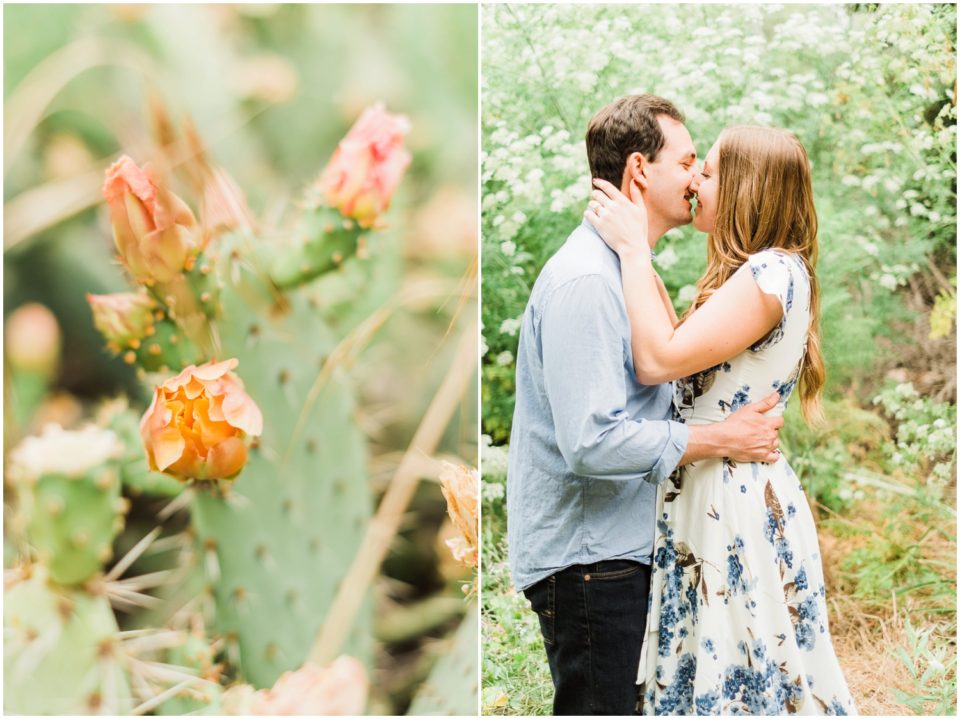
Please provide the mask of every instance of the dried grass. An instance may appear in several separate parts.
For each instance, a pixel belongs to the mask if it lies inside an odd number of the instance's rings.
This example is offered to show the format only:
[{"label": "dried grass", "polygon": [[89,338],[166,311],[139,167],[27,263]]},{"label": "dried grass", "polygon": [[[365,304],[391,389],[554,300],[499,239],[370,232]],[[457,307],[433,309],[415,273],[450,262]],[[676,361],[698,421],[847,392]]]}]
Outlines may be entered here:
[{"label": "dried grass", "polygon": [[[830,615],[830,632],[844,675],[861,715],[884,716],[900,716],[913,713],[897,699],[896,691],[911,693],[917,689],[908,669],[895,653],[897,645],[909,646],[905,628],[905,609],[912,609],[925,598],[916,596],[898,600],[892,593],[889,602],[872,601],[852,596],[853,585],[840,569],[843,559],[855,550],[867,546],[871,540],[870,534],[882,531],[883,523],[879,502],[867,500],[857,505],[858,522],[834,516],[831,521],[818,523],[821,552],[825,572]],[[956,544],[937,534],[929,534],[924,542],[924,558],[956,561]],[[867,531],[855,534],[834,531],[835,522]],[[943,571],[944,576],[956,579],[956,571]],[[916,532],[918,539],[926,527],[918,527]]]}]

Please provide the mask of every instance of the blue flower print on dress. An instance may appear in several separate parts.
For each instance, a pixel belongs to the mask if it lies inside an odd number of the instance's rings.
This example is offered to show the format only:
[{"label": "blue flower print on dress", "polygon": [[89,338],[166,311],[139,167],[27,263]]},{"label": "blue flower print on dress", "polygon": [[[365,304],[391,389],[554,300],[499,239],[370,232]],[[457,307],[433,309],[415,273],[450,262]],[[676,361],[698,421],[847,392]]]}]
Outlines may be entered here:
[{"label": "blue flower print on dress", "polygon": [[730,402],[726,402],[722,399],[718,401],[721,409],[732,412],[736,411],[750,402],[749,395],[750,388],[749,385],[742,385],[734,394]]},{"label": "blue flower print on dress", "polygon": [[790,398],[795,388],[799,378],[800,368],[799,362],[785,381],[775,380],[771,385],[773,389],[777,391],[780,396],[780,400],[783,404]]},{"label": "blue flower print on dress", "polygon": [[[801,482],[785,456],[774,464],[704,461],[688,464],[656,490],[659,521],[654,542],[645,658],[640,668],[642,713],[691,713],[721,715],[856,714],[856,708],[843,677],[826,623],[828,613],[816,529]],[[753,348],[697,375],[676,382],[675,402],[689,425],[717,422],[754,398],[778,391],[781,411],[796,391],[810,324],[810,284],[802,258],[779,250],[759,252],[748,261],[762,292],[776,296],[784,311],[777,328]]]},{"label": "blue flower print on dress", "polygon": [[693,707],[692,697],[697,661],[693,654],[685,653],[679,659],[677,668],[672,682],[663,689],[656,707],[656,714],[673,715],[688,715],[692,713]]}]

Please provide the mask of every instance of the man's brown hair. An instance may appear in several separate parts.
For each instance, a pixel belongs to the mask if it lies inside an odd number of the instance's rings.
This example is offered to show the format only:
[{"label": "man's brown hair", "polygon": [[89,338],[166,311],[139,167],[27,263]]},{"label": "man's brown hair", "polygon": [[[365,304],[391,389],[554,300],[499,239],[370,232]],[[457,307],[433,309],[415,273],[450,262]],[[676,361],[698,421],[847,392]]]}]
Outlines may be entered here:
[{"label": "man's brown hair", "polygon": [[605,179],[620,188],[627,159],[633,152],[640,152],[649,162],[654,162],[665,141],[657,119],[661,114],[683,123],[685,117],[671,102],[659,96],[644,94],[623,97],[609,104],[596,113],[589,123],[586,136],[586,149],[592,177]]}]

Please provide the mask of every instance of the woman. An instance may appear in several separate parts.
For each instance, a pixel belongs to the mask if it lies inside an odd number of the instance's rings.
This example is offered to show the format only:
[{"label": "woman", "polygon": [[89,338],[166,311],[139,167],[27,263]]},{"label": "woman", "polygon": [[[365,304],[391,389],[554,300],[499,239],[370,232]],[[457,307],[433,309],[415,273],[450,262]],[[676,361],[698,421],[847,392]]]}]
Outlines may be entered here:
[{"label": "woman", "polygon": [[[856,710],[838,664],[828,630],[824,583],[815,526],[802,487],[783,456],[774,465],[710,459],[685,466],[658,493],[657,528],[647,634],[639,673],[645,714],[852,714]],[[814,272],[817,256],[817,223],[806,151],[792,133],[770,128],[744,126],[725,129],[708,154],[702,171],[689,188],[698,196],[694,226],[708,235],[708,265],[693,306],[678,322],[652,268],[645,211],[638,191],[632,202],[609,183],[598,179],[586,217],[620,256],[624,293],[630,319],[634,362],[640,382],[650,384],[676,379],[676,404],[686,423],[716,422],[743,405],[776,390],[782,398],[775,412],[782,412],[796,388],[805,419],[816,422],[825,374],[819,346],[818,288]]]}]

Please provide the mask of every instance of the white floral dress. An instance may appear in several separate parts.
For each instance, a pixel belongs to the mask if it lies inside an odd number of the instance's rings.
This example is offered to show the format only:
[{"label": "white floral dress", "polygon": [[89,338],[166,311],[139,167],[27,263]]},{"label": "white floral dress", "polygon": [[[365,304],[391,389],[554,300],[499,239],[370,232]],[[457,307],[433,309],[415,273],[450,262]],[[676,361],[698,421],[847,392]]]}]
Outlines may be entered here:
[{"label": "white floral dress", "polygon": [[[700,461],[682,468],[660,487],[647,630],[638,678],[644,714],[740,714],[763,715],[796,714],[844,715],[857,713],[833,648],[827,622],[824,580],[815,525],[801,484],[783,456],[776,464],[742,463],[719,459]],[[778,390],[782,400],[773,413],[782,413],[799,377],[809,323],[810,282],[801,259],[786,252],[767,250],[752,256],[740,271],[750,271],[763,292],[777,296],[785,311],[782,320],[767,337],[727,362],[676,383],[677,408],[688,425],[718,422],[740,407]]]}]

